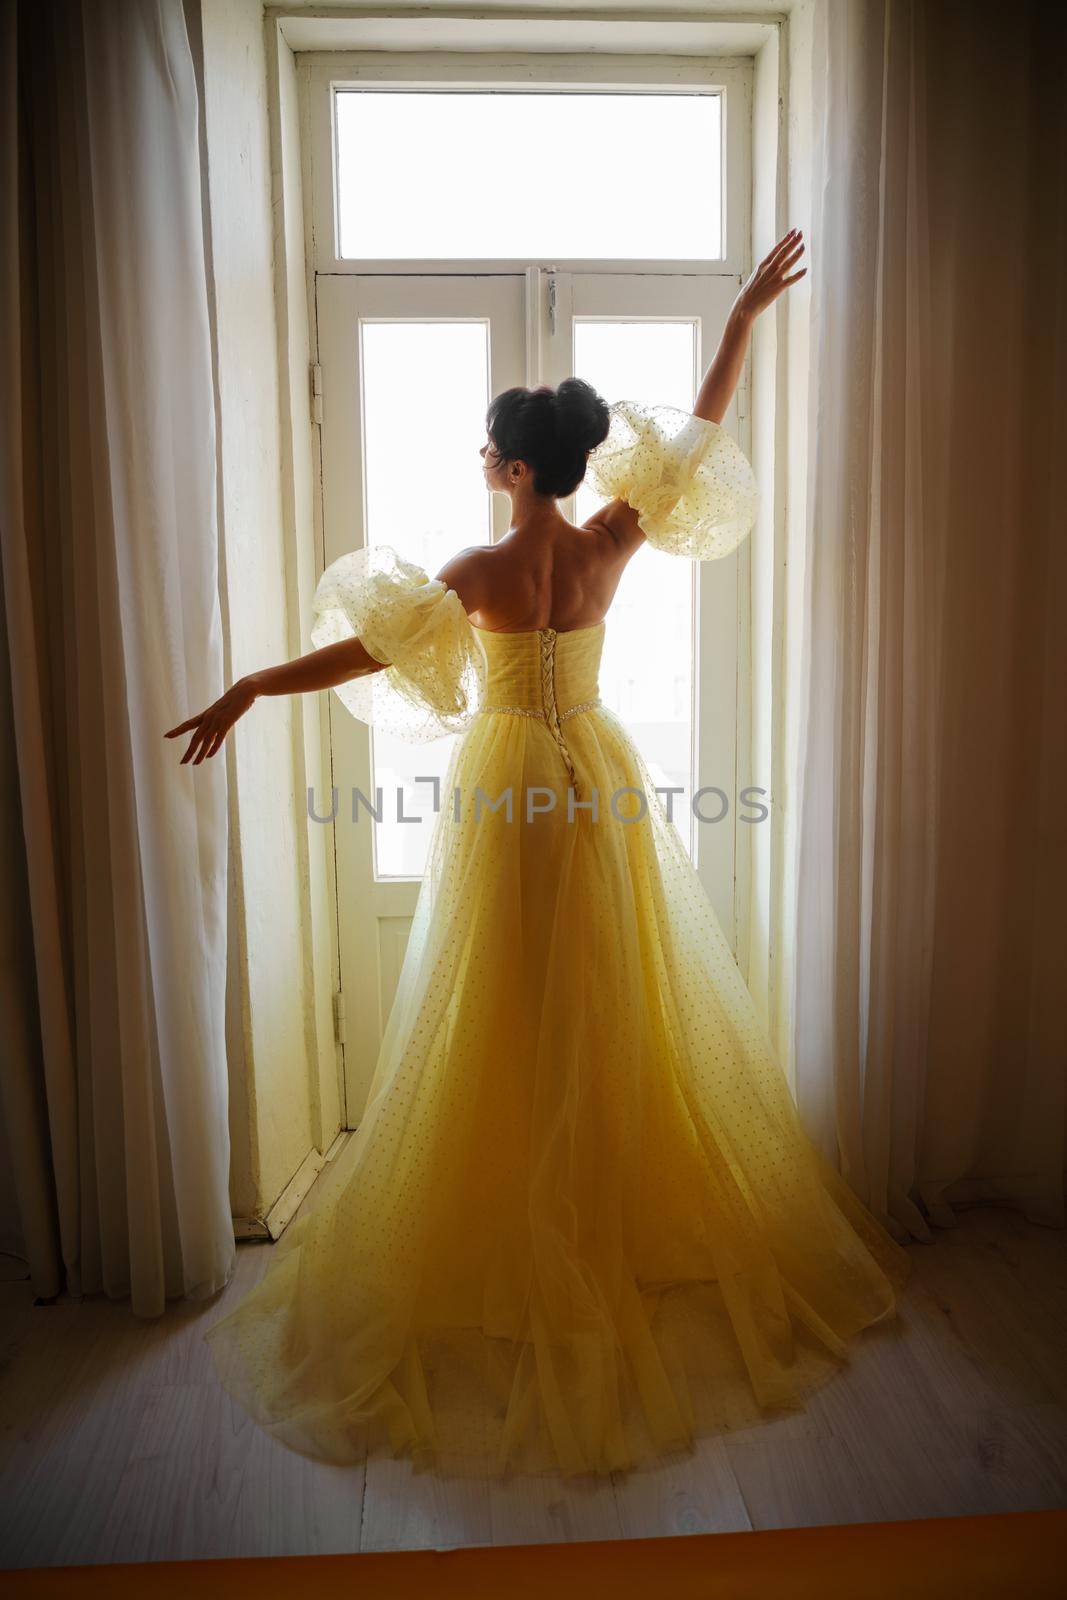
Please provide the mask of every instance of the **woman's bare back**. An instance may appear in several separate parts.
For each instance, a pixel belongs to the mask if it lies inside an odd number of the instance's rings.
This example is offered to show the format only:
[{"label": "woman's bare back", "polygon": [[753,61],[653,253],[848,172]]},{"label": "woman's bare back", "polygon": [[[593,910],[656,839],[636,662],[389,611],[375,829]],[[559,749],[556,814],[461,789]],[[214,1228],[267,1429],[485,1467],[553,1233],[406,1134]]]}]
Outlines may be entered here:
[{"label": "woman's bare back", "polygon": [[644,536],[637,528],[634,512],[621,501],[613,501],[577,528],[560,517],[510,532],[495,545],[471,547],[458,553],[436,575],[457,593],[474,626],[488,631],[519,632],[551,627],[560,633],[594,625],[605,618],[626,565]]}]

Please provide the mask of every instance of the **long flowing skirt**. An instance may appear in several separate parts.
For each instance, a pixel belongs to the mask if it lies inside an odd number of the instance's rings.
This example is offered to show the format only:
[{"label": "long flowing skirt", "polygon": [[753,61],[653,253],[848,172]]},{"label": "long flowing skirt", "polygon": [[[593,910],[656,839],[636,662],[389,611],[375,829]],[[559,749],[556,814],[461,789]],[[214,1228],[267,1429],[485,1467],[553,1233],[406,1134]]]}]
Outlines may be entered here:
[{"label": "long flowing skirt", "polygon": [[804,1133],[784,1075],[702,885],[621,720],[600,704],[567,719],[567,737],[586,806],[598,790],[599,815],[569,807],[558,747],[544,721],[525,715],[479,715],[455,744],[397,991],[363,1119],[305,1215],[275,1243],[264,1279],[208,1333],[225,1384],[261,1425],[301,1452],[344,1463],[384,1449],[443,1473],[608,1473],[687,1450],[696,1436],[754,1424],[800,1408],[810,1391],[840,1370],[853,1335],[892,1316],[911,1261]]}]

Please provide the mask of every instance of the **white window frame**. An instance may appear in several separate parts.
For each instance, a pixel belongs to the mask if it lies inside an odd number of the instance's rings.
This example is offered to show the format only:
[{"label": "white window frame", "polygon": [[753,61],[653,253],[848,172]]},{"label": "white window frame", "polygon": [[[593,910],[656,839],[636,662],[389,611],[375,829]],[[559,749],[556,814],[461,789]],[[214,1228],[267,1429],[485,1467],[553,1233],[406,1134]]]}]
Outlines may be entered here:
[{"label": "white window frame", "polygon": [[[301,124],[305,132],[302,156],[310,273],[483,273],[487,270],[526,271],[529,258],[341,258],[337,238],[337,177],[332,122],[332,90],[346,86],[400,90],[436,89],[469,90],[493,88],[552,93],[565,89],[594,93],[722,92],[723,99],[721,191],[725,252],[718,258],[552,258],[558,270],[666,274],[717,271],[736,276],[748,270],[751,208],[752,63],[750,59],[698,59],[670,56],[642,57],[551,54],[551,77],[545,77],[545,55],[518,55],[506,58],[437,53],[384,57],[376,52],[333,52],[301,55],[298,72]],[[590,164],[590,185],[595,187],[595,161]]]},{"label": "white window frame", "polygon": [[[417,85],[507,83],[601,88],[726,83],[750,75],[741,130],[727,112],[723,185],[725,221],[723,266],[743,277],[752,265],[746,242],[753,230],[761,252],[803,211],[806,192],[790,173],[794,114],[790,109],[790,20],[786,12],[662,16],[656,9],[616,16],[538,13],[433,12],[315,12],[270,3],[264,7],[274,187],[279,357],[287,378],[283,397],[283,486],[290,497],[300,488],[302,457],[307,450],[315,506],[309,505],[321,571],[323,538],[318,428],[307,428],[302,374],[291,368],[305,315],[315,361],[315,272],[484,270],[485,261],[340,261],[335,251],[319,254],[324,231],[314,216],[314,169],[332,147],[328,131],[316,157],[313,85],[317,76]],[[803,391],[800,373],[794,383],[791,325],[784,299],[755,330],[750,372],[753,388],[738,390],[739,437],[751,454],[765,492],[756,531],[760,548],[739,580],[739,646],[747,663],[750,639],[760,638],[748,693],[738,684],[738,769],[772,789],[770,825],[749,830],[751,861],[739,850],[735,899],[738,961],[790,1071],[790,828],[796,713],[784,679],[786,612],[791,592],[787,561],[791,526],[785,476],[794,429],[787,400]],[[292,596],[292,623],[308,648],[305,558],[295,547],[288,558],[300,575]],[[597,262],[601,271],[685,271],[685,261]],[[336,929],[333,874],[329,875],[325,923],[312,907],[317,939]],[[315,1007],[329,1006],[331,977],[319,961],[314,966]],[[319,697],[318,725],[328,744],[327,697]],[[292,511],[295,529],[305,526],[303,497]],[[293,201],[303,214],[302,238],[297,239]],[[743,156],[731,165],[740,148],[730,129],[744,137]],[[587,268],[591,263],[558,261],[553,265]],[[535,317],[540,297],[528,296]],[[731,222],[743,218],[740,236]]]}]

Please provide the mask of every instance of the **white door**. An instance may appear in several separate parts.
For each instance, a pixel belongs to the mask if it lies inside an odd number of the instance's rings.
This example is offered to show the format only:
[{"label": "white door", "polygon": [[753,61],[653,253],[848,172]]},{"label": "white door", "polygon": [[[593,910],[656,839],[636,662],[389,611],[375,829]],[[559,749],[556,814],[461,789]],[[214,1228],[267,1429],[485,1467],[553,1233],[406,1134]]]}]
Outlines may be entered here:
[{"label": "white door", "polygon": [[[480,456],[486,410],[493,395],[515,384],[556,383],[572,373],[586,378],[609,400],[623,397],[690,408],[739,283],[733,276],[545,272],[489,275],[319,275],[316,280],[318,358],[322,371],[322,483],[326,562],[366,543],[389,543],[432,575],[456,550],[503,536],[509,524],[506,498],[485,495]],[[737,788],[738,563],[748,546],[726,560],[698,565],[642,548],[627,568],[608,620],[602,676],[604,699],[627,722],[658,786],[682,788],[670,804],[727,936],[733,942]],[[340,797],[334,831],[348,1125],[361,1116],[403,955],[434,816],[432,778],[444,776],[453,738],[414,747],[369,731],[330,697],[333,781]],[[580,523],[599,503],[584,485],[560,510]],[[707,822],[696,820],[692,799],[702,787],[710,790],[697,802]],[[381,789],[382,820],[369,812]],[[735,407],[724,422],[736,430]]]}]

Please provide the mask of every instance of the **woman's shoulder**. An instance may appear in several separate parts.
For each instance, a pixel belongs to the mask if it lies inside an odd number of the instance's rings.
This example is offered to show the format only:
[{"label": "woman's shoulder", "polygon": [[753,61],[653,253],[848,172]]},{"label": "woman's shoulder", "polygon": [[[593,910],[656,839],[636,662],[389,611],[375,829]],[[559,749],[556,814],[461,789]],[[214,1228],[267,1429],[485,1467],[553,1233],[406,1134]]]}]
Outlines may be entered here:
[{"label": "woman's shoulder", "polygon": [[468,614],[478,610],[484,605],[491,592],[491,576],[493,568],[494,547],[487,545],[466,547],[448,560],[437,572],[436,577],[458,596]]}]

